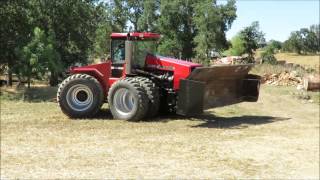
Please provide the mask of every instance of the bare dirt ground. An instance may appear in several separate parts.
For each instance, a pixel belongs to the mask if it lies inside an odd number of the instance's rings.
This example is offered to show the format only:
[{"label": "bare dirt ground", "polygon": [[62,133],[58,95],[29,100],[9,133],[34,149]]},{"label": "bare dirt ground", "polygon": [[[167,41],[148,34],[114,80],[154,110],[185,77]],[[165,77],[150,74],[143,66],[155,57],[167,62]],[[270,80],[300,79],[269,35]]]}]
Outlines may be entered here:
[{"label": "bare dirt ground", "polygon": [[1,100],[1,179],[24,178],[33,179],[64,178],[150,178],[154,179],[175,178],[236,178],[319,179],[319,103],[304,103],[292,97],[286,88],[262,86],[260,102],[254,103],[244,103],[222,108],[213,109],[198,117],[190,118],[175,116],[163,117],[147,122],[131,122],[112,119],[106,108],[96,119],[76,120],[71,120],[62,114],[56,103],[49,102],[35,103]]}]

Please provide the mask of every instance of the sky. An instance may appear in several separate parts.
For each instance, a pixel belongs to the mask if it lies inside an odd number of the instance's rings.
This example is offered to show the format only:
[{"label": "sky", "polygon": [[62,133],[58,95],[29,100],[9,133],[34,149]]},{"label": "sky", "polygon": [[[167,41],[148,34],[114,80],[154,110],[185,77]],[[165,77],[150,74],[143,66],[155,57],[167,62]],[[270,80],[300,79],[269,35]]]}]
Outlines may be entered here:
[{"label": "sky", "polygon": [[[235,34],[245,27],[250,25],[254,21],[259,21],[260,25],[260,29],[265,33],[265,37],[267,41],[272,39],[280,41],[285,41],[289,36],[292,31],[298,30],[302,28],[309,28],[313,24],[319,24],[319,12],[320,0],[237,0],[236,4],[237,8],[237,19],[233,23],[231,29],[227,33],[227,39],[231,39]],[[225,0],[218,0],[218,3],[225,3]]]}]

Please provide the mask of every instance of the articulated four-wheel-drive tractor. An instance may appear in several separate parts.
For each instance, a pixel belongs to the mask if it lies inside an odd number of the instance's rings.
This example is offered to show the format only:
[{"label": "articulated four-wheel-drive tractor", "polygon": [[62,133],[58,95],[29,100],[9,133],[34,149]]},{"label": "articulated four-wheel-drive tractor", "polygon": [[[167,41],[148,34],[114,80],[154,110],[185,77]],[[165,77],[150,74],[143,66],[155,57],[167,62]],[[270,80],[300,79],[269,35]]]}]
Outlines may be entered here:
[{"label": "articulated four-wheel-drive tractor", "polygon": [[167,57],[159,56],[154,53],[160,35],[153,33],[111,33],[111,56],[106,62],[98,64],[81,67],[74,67],[70,69],[71,75],[60,84],[57,95],[58,102],[63,112],[68,116],[72,118],[83,118],[93,116],[98,112],[104,102],[108,102],[113,117],[117,119],[134,120],[138,120],[155,117],[160,111],[165,112],[172,112],[182,115],[190,116],[202,113],[206,109],[228,105],[245,101],[249,101],[253,102],[257,101],[259,95],[260,77],[255,75],[247,74],[253,65],[227,65],[207,67],[194,63]]}]

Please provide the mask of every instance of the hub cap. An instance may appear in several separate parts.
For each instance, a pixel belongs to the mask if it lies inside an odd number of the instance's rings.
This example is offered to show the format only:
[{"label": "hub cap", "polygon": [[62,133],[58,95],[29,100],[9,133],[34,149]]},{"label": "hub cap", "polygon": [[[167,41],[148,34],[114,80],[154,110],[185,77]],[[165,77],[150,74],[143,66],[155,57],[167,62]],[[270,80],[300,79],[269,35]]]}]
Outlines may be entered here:
[{"label": "hub cap", "polygon": [[75,85],[71,87],[68,91],[66,96],[67,102],[67,103],[69,106],[71,108],[76,111],[84,111],[88,109],[92,105],[93,101],[93,94],[90,88],[87,86],[79,84],[80,85]]},{"label": "hub cap", "polygon": [[127,89],[125,88],[121,88],[116,91],[114,96],[113,99],[114,106],[116,110],[119,114],[126,115],[128,115],[133,109],[136,103],[135,101],[134,94]]}]

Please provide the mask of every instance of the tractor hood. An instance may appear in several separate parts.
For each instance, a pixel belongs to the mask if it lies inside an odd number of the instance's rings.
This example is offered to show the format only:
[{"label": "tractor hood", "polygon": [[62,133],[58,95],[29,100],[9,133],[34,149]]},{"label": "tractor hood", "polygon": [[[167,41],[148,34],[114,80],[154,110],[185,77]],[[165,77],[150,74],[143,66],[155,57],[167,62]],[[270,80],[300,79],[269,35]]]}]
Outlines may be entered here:
[{"label": "tractor hood", "polygon": [[183,66],[191,68],[194,67],[200,67],[203,65],[195,63],[183,60],[171,58],[169,57],[157,56],[155,56],[159,59],[164,62],[167,62],[177,66]]},{"label": "tractor hood", "polygon": [[179,68],[189,69],[197,67],[201,67],[203,65],[195,63],[173,58],[161,56],[157,56],[149,54],[148,54],[146,58],[146,67],[149,68],[155,68],[161,70],[166,70],[173,71]]},{"label": "tractor hood", "polygon": [[155,56],[150,54],[146,57],[145,67],[150,70],[154,70],[155,69],[163,71],[169,71],[173,72],[173,79],[174,83],[173,84],[175,90],[179,89],[180,79],[184,79],[188,77],[194,69],[198,67],[202,67],[202,65],[190,62],[172,58],[168,57],[159,56]]}]

